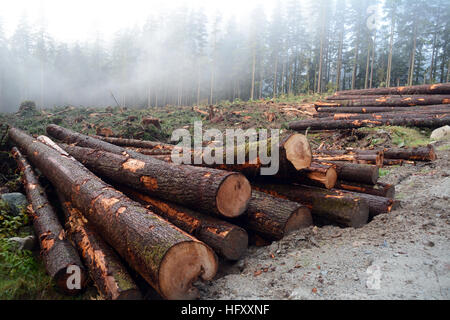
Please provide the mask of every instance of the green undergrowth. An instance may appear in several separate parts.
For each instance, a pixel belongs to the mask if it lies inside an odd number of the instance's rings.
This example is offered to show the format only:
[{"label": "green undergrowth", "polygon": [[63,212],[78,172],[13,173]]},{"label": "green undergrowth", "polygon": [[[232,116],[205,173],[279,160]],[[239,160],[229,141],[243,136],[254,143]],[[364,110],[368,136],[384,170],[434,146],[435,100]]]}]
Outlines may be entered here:
[{"label": "green undergrowth", "polygon": [[371,144],[375,146],[381,143],[385,142],[383,136],[388,135],[390,140],[392,144],[398,147],[414,147],[426,145],[430,143],[431,141],[429,137],[431,133],[431,130],[427,129],[396,126],[380,126],[382,127],[368,128],[363,128],[357,129],[362,132],[374,134],[372,138]]}]

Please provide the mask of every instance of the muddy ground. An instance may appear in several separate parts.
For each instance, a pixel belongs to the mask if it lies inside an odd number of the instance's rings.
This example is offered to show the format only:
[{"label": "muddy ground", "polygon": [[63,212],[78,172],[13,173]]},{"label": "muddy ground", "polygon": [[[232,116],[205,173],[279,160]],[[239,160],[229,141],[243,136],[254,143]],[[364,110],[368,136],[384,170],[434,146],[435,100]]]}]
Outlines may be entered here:
[{"label": "muddy ground", "polygon": [[266,247],[251,247],[245,257],[239,262],[232,264],[221,263],[221,269],[215,281],[201,285],[201,299],[423,299],[450,299],[450,151],[441,145],[447,151],[437,151],[438,158],[435,162],[391,168],[389,173],[379,181],[396,184],[396,198],[401,201],[401,206],[390,213],[377,216],[368,224],[360,229],[342,228],[330,226],[320,228],[313,227],[292,233],[281,241],[275,242]]}]

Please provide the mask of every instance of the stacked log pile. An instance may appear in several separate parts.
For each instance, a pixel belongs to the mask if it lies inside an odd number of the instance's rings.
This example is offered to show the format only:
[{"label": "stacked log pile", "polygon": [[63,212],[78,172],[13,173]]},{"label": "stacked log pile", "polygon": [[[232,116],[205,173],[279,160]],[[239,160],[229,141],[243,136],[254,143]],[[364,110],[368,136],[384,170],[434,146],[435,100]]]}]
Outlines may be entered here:
[{"label": "stacked log pile", "polygon": [[[35,228],[42,239],[41,245],[48,272],[54,275],[62,262],[56,255],[69,259],[71,264],[78,264],[92,279],[104,299],[138,299],[141,294],[127,268],[133,269],[165,299],[192,299],[199,295],[193,284],[197,279],[212,280],[218,270],[219,258],[236,261],[244,256],[251,239],[259,237],[268,241],[278,241],[290,233],[314,225],[334,224],[343,227],[362,227],[378,214],[389,213],[398,203],[394,198],[396,187],[378,182],[378,169],[383,165],[387,154],[392,161],[431,161],[436,158],[431,148],[376,150],[311,150],[306,137],[300,134],[289,135],[274,146],[270,140],[257,142],[258,148],[263,144],[271,145],[280,155],[278,174],[268,176],[262,175],[260,170],[270,165],[259,160],[246,158],[243,164],[232,165],[208,162],[204,155],[205,149],[191,155],[201,160],[194,165],[176,164],[168,151],[178,150],[176,146],[157,142],[88,136],[54,125],[48,125],[47,132],[52,139],[42,136],[35,139],[19,129],[11,128],[8,136],[18,149],[12,150],[25,173],[31,170],[24,157],[48,179],[58,194],[64,225],[58,225],[48,222],[57,214],[40,198],[37,179],[26,173],[25,185],[35,212]],[[49,240],[54,241],[55,252],[49,250]],[[251,145],[237,146],[248,151]]]},{"label": "stacked log pile", "polygon": [[423,85],[404,87],[383,88],[354,90],[336,92],[333,96],[327,97],[325,101],[314,103],[317,113],[314,117],[318,119],[296,121],[289,124],[290,129],[299,131],[308,130],[327,130],[350,129],[365,127],[373,127],[387,125],[395,125],[421,127],[434,128],[450,124],[450,83],[442,83],[444,84]]}]

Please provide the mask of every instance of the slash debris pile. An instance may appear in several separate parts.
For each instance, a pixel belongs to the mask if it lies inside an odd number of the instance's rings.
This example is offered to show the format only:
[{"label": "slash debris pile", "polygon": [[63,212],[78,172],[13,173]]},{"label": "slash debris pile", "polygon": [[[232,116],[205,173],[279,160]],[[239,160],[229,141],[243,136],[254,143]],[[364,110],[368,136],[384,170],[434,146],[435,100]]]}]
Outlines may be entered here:
[{"label": "slash debris pile", "polygon": [[332,96],[326,98],[328,102],[315,102],[316,113],[317,119],[296,121],[289,124],[290,129],[300,131],[308,129],[313,130],[325,130],[348,129],[364,127],[373,127],[387,125],[393,125],[435,128],[450,124],[450,83],[442,83],[444,84],[423,85],[404,87],[383,88],[341,91]]},{"label": "slash debris pile", "polygon": [[[198,296],[194,281],[213,279],[218,269],[219,259],[238,260],[244,255],[249,244],[266,243],[283,238],[287,233],[313,225],[333,224],[343,227],[362,227],[376,215],[389,212],[399,203],[394,200],[395,186],[378,183],[378,168],[384,164],[399,161],[430,161],[436,158],[432,147],[409,149],[369,150],[312,150],[305,136],[298,134],[287,135],[276,145],[269,140],[237,146],[223,157],[236,159],[240,149],[246,151],[245,163],[231,165],[219,163],[209,164],[205,157],[207,150],[191,152],[189,156],[199,159],[196,165],[175,164],[168,153],[178,148],[173,145],[156,142],[96,136],[87,136],[56,125],[48,125],[47,132],[57,143],[45,136],[35,138],[16,128],[9,128],[9,138],[14,144],[13,155],[24,174],[23,179],[42,253],[47,270],[61,288],[70,294],[80,292],[90,276],[104,299],[138,299],[143,297],[128,268],[133,269],[165,299],[192,299]],[[270,165],[258,157],[250,160],[251,150],[262,146],[279,152],[279,172],[273,176],[262,176],[260,170]],[[46,177],[56,190],[63,213],[64,223],[59,222],[57,214],[40,186],[33,167]],[[67,268],[73,265],[78,266],[82,274],[81,289],[69,289],[67,285]]]}]

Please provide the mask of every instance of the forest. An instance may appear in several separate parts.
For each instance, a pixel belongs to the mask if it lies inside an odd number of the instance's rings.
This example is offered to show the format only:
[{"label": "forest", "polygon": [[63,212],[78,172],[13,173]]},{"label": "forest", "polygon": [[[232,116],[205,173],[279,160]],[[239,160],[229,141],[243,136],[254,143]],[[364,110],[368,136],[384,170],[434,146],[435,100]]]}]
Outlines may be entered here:
[{"label": "forest", "polygon": [[22,100],[33,100],[40,108],[64,105],[85,106],[110,106],[148,107],[216,104],[223,100],[252,100],[313,93],[331,93],[337,90],[356,89],[449,82],[450,54],[450,3],[445,0],[362,0],[277,0],[270,12],[266,12],[262,5],[254,8],[245,19],[223,19],[219,12],[210,15],[199,7],[184,5],[163,14],[151,14],[143,25],[121,30],[111,39],[105,39],[98,33],[95,41],[68,43],[56,41],[46,29],[45,20],[33,25],[24,15],[11,37],[6,37],[0,17],[0,112],[15,112]]}]

